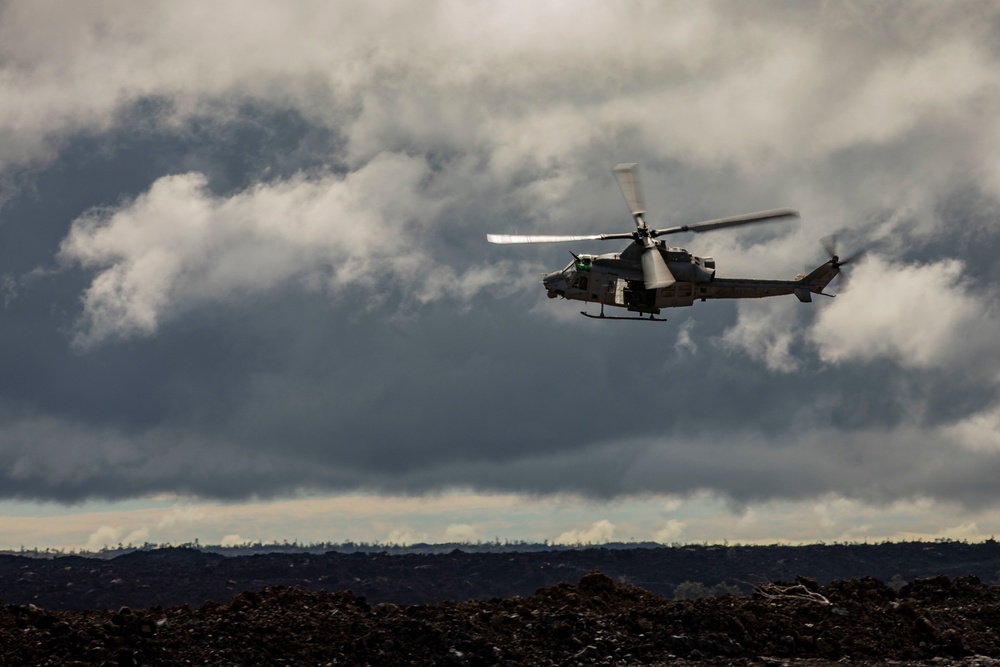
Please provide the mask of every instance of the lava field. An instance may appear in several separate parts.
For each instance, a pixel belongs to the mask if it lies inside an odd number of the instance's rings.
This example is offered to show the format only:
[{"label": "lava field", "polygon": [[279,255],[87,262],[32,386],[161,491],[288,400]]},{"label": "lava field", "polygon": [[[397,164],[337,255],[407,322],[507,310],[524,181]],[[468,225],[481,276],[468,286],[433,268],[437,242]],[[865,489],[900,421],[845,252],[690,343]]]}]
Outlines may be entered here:
[{"label": "lava field", "polygon": [[[134,553],[106,561],[76,557],[43,559],[0,557],[0,665],[446,665],[664,665],[668,664],[797,665],[867,664],[1000,665],[1000,589],[972,575],[918,577],[891,585],[869,576],[823,582],[806,575],[753,583],[748,593],[691,600],[674,600],[596,569],[521,594],[489,595],[469,582],[483,583],[462,568],[470,563],[498,566],[489,579],[496,588],[505,562],[518,587],[533,578],[547,579],[573,572],[565,563],[609,554],[542,553],[534,560],[521,554],[492,554],[482,559],[460,554],[408,557],[362,554],[347,560],[338,555],[287,554],[237,559],[185,550]],[[382,601],[364,597],[358,590],[375,586],[360,573],[382,586]],[[108,606],[107,601],[127,599],[132,589],[136,600],[160,600],[151,604]],[[416,591],[416,581],[439,582],[439,594]],[[966,569],[994,566],[991,560],[966,561]],[[657,553],[611,555],[645,561]],[[402,601],[405,597],[450,598],[420,603]],[[380,565],[383,569],[345,568],[344,563]],[[532,575],[527,562],[548,566]],[[265,586],[243,587],[246,581],[266,581]],[[169,602],[179,598],[200,599],[199,603]],[[910,572],[914,561],[894,564]],[[958,568],[958,560],[946,557],[950,569]],[[419,572],[417,579],[402,577],[403,572]],[[223,591],[240,588],[227,596],[205,590]],[[279,575],[291,584],[273,583]]]}]

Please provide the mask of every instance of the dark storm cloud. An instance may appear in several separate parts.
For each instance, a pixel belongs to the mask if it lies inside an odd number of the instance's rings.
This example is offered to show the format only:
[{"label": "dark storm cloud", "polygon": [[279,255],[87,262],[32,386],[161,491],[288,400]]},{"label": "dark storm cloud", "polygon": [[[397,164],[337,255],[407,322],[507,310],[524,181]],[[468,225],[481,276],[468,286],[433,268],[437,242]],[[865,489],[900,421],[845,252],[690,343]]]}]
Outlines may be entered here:
[{"label": "dark storm cloud", "polygon": [[[928,494],[978,505],[995,501],[988,480],[1000,463],[999,363],[989,355],[998,328],[994,307],[1000,174],[993,169],[996,54],[967,13],[992,14],[987,4],[951,9],[901,4],[902,17],[867,3],[819,9],[768,3],[749,21],[761,34],[725,17],[734,4],[657,9],[637,27],[626,12],[536,41],[521,21],[505,14],[475,49],[446,30],[438,13],[419,20],[443,41],[432,49],[392,20],[363,15],[400,40],[375,50],[347,36],[334,53],[294,49],[259,70],[252,41],[234,35],[227,67],[169,52],[186,83],[136,45],[139,67],[110,78],[143,91],[123,105],[99,87],[64,121],[41,93],[60,79],[56,69],[16,79],[36,115],[24,139],[8,144],[4,171],[18,187],[0,210],[0,272],[4,277],[0,363],[0,488],[10,497],[38,499],[127,498],[165,491],[231,499],[303,489],[432,492],[451,487],[540,494],[573,492],[595,497],[711,490],[738,502],[837,494],[876,503]],[[824,261],[816,240],[839,228],[844,248],[868,246],[873,261],[856,268],[851,292],[815,302],[705,303],[667,313],[668,324],[594,323],[576,315],[578,306],[544,299],[537,273],[562,267],[573,251],[613,251],[607,245],[496,248],[483,242],[486,231],[611,232],[632,224],[609,167],[639,160],[651,221],[666,225],[785,205],[803,209],[802,223],[783,228],[676,239],[699,254],[715,254],[723,276],[785,277]],[[183,6],[161,32],[140,16],[125,16],[155,45],[187,25]],[[274,19],[308,45],[327,44],[293,12]],[[82,79],[98,70],[106,51],[72,61]],[[649,32],[642,54],[619,44],[635,27]],[[23,46],[21,56],[46,64],[45,56]],[[212,53],[207,34],[194,53]],[[785,28],[784,42],[761,37]]]}]

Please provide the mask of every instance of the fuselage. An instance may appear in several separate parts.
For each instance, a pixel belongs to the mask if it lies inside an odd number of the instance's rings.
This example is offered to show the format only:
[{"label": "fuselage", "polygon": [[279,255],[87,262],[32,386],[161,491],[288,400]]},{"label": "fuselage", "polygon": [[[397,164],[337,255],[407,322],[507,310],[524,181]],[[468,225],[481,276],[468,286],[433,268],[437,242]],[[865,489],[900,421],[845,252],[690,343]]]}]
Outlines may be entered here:
[{"label": "fuselage", "polygon": [[799,275],[793,280],[765,280],[716,277],[714,259],[693,256],[684,249],[658,246],[660,252],[676,280],[674,284],[656,289],[645,289],[640,246],[633,244],[621,253],[575,256],[574,261],[563,269],[544,275],[543,283],[550,298],[558,297],[625,308],[632,312],[656,314],[663,308],[692,306],[696,300],[750,298],[760,298],[793,294],[801,301],[809,302],[813,293],[820,293],[840,270],[835,261],[828,262],[807,275]]}]

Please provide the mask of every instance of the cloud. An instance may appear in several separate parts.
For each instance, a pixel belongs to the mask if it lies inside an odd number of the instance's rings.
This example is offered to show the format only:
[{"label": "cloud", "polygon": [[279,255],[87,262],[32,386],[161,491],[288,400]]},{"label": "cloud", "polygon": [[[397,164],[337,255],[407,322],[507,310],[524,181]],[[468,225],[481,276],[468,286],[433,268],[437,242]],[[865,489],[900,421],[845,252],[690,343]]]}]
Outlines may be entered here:
[{"label": "cloud", "polygon": [[557,544],[566,544],[570,545],[583,544],[601,544],[609,542],[613,539],[615,528],[614,524],[606,519],[602,519],[587,527],[581,528],[575,528],[562,533],[553,541]]},{"label": "cloud", "polygon": [[685,522],[675,519],[669,519],[662,528],[654,533],[653,540],[661,544],[671,544],[679,541],[684,532],[687,524]]},{"label": "cloud", "polygon": [[[127,537],[133,526],[149,526],[149,537],[132,540],[136,544],[144,542],[182,544],[198,540],[202,545],[227,544],[293,541],[308,544],[333,541],[384,542],[387,533],[379,521],[390,515],[420,530],[427,529],[433,541],[444,542],[442,527],[474,508],[489,537],[525,538],[540,542],[562,532],[558,525],[588,526],[606,516],[628,540],[692,543],[762,544],[831,541],[933,540],[940,537],[980,541],[1000,533],[997,516],[993,508],[970,509],[926,496],[877,505],[837,496],[823,496],[805,505],[800,501],[772,501],[748,506],[742,514],[727,511],[727,501],[712,494],[698,494],[670,503],[671,519],[665,523],[662,504],[651,498],[633,498],[602,506],[585,503],[509,497],[500,499],[473,494],[457,494],[445,499],[439,497],[401,498],[367,495],[303,498],[223,504],[187,500],[133,501],[123,506],[84,502],[69,511],[55,504],[25,507],[32,516],[15,516],[10,503],[4,503],[0,547],[37,546],[41,548],[82,549],[93,536],[90,548],[112,547]],[[177,511],[177,503],[186,503],[201,518],[195,523],[167,525],[162,519]],[[226,527],[253,524],[251,538],[224,532]],[[330,533],[330,517],[337,517],[338,531]],[[678,523],[686,524],[680,536],[670,533]]]},{"label": "cloud", "polygon": [[428,537],[426,533],[420,532],[408,526],[396,526],[390,530],[385,540],[387,544],[409,545],[428,542]]},{"label": "cloud", "polygon": [[238,534],[228,534],[223,537],[219,543],[219,545],[224,547],[229,546],[238,546],[249,542]]},{"label": "cloud", "polygon": [[88,539],[85,548],[91,551],[96,551],[104,547],[115,544],[121,531],[109,526],[100,526]]},{"label": "cloud", "polygon": [[[590,499],[711,494],[734,508],[835,496],[872,506],[925,496],[970,508],[996,503],[998,370],[994,361],[998,175],[996,9],[992,3],[879,5],[711,2],[573,6],[555,0],[498,6],[439,0],[416,9],[405,3],[176,3],[153,9],[97,0],[65,11],[42,4],[4,4],[0,10],[0,215],[4,344],[0,352],[0,459],[6,495],[28,499],[134,498],[157,492],[236,500],[304,491],[430,494],[452,489]],[[609,168],[620,161],[640,162],[650,222],[659,227],[788,204],[804,213],[798,224],[677,238],[677,243],[719,260],[720,276],[786,278],[822,260],[815,241],[833,231],[872,250],[870,263],[853,267],[853,287],[833,299],[698,303],[660,328],[582,321],[579,304],[546,300],[538,274],[569,262],[568,252],[619,252],[622,246],[495,247],[484,244],[485,232],[614,233],[632,225]],[[448,513],[437,527],[385,519],[372,539],[496,533],[475,514]],[[572,541],[598,541],[629,530],[621,516],[597,510],[550,530]],[[696,539],[699,521],[672,515],[652,528]],[[212,525],[212,535],[264,535],[252,524]],[[877,523],[831,523],[839,535]],[[197,526],[199,518],[177,515],[175,526]]]},{"label": "cloud", "polygon": [[[293,281],[335,295],[356,288],[373,294],[398,284],[422,304],[446,296],[467,299],[507,278],[497,267],[473,267],[463,273],[437,262],[423,248],[416,230],[427,227],[440,211],[440,204],[421,190],[421,182],[431,176],[424,162],[400,156],[383,156],[347,176],[300,177],[247,190],[225,198],[209,193],[205,177],[197,172],[159,178],[147,192],[121,206],[91,210],[76,220],[60,249],[61,262],[97,272],[83,297],[84,311],[76,341],[86,346],[110,337],[153,334],[162,322],[193,306],[216,302],[235,302]],[[384,197],[385,183],[392,183],[393,196]]]},{"label": "cloud", "polygon": [[692,335],[692,331],[696,322],[692,319],[687,319],[678,330],[677,339],[674,345],[674,348],[678,355],[685,354],[695,354],[698,350],[698,345]]},{"label": "cloud", "polygon": [[995,454],[1000,454],[1000,404],[978,413],[973,414],[955,423],[941,428],[942,434],[948,441],[957,443],[962,447],[971,451]]},{"label": "cloud", "polygon": [[956,259],[946,259],[928,263],[898,264],[875,257],[852,272],[852,289],[841,294],[819,314],[809,333],[823,361],[836,364],[852,361],[867,362],[880,357],[888,357],[903,367],[920,369],[949,367],[967,369],[982,368],[984,362],[996,372],[987,353],[1000,333],[1000,322],[996,321],[993,299],[977,290],[965,279],[966,271],[962,262]]},{"label": "cloud", "polygon": [[[746,171],[812,161],[859,145],[895,143],[928,123],[962,128],[952,139],[967,141],[996,96],[994,58],[982,45],[990,42],[988,2],[961,10],[893,4],[891,10],[868,8],[860,16],[846,6],[791,12],[780,2],[755,8],[750,26],[727,17],[747,11],[733,3],[634,5],[631,12],[592,3],[583,11],[569,12],[556,0],[504,8],[439,0],[417,13],[404,3],[383,4],[306,2],[284,8],[258,1],[239,5],[180,2],[150,12],[108,0],[69,12],[47,11],[43,5],[3,7],[6,104],[0,104],[0,130],[8,163],[52,158],[72,132],[108,130],[133,103],[150,98],[164,101],[154,122],[179,127],[199,114],[229,120],[247,100],[300,109],[310,120],[344,132],[350,161],[359,166],[383,152],[483,151],[497,169],[508,171],[530,159],[556,166],[595,138],[631,130],[672,155],[715,167],[736,164]],[[1000,137],[975,129],[975,136],[989,140],[971,151],[977,165],[991,169],[990,155]],[[539,27],[561,24],[559,32]]]},{"label": "cloud", "polygon": [[116,527],[102,525],[89,536],[83,549],[94,552],[106,547],[114,547],[118,544],[129,545],[142,545],[150,535],[149,529],[145,527],[131,530],[120,526]]},{"label": "cloud", "polygon": [[482,539],[479,529],[475,525],[467,524],[451,524],[446,527],[443,537],[443,541],[447,543],[471,543]]},{"label": "cloud", "polygon": [[[832,290],[841,292],[832,300],[820,299],[811,307],[817,315],[811,325],[803,322],[801,305],[788,299],[739,303],[737,322],[719,338],[724,349],[745,353],[773,372],[790,373],[801,370],[811,351],[825,364],[869,363],[885,358],[902,367],[917,370],[961,369],[969,379],[992,384],[1000,377],[1000,368],[991,362],[989,351],[1000,332],[995,300],[973,282],[963,261],[951,258],[928,262],[897,262],[875,255],[861,265],[849,267],[850,284],[834,283]],[[805,350],[802,343],[809,343],[815,350]]]},{"label": "cloud", "polygon": [[724,349],[741,352],[763,363],[771,372],[788,373],[799,370],[800,364],[793,350],[793,345],[797,338],[797,324],[789,309],[796,306],[787,299],[783,301],[773,300],[760,303],[739,303],[737,323],[722,334],[721,341]]}]

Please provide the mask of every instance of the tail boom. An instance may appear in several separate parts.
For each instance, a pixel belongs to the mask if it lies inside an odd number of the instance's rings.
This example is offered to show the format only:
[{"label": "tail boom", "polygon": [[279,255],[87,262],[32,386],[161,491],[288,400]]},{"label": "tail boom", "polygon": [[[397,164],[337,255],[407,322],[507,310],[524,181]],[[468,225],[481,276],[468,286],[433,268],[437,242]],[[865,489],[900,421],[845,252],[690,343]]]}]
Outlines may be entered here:
[{"label": "tail boom", "polygon": [[763,298],[790,294],[794,294],[800,301],[811,302],[811,294],[825,294],[824,289],[840,272],[839,266],[832,261],[828,261],[807,275],[797,276],[795,280],[766,280],[717,278],[708,283],[697,284],[696,298],[702,299]]}]

